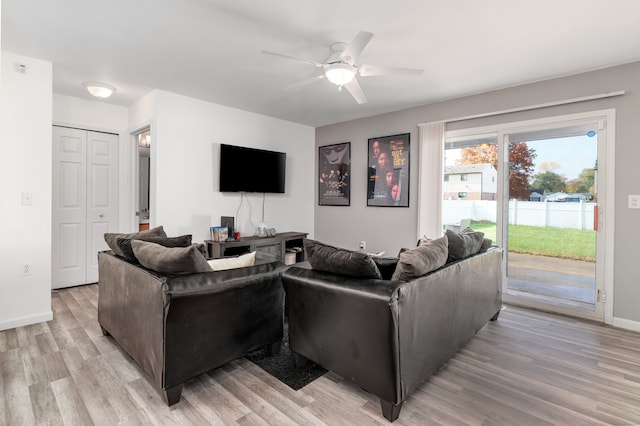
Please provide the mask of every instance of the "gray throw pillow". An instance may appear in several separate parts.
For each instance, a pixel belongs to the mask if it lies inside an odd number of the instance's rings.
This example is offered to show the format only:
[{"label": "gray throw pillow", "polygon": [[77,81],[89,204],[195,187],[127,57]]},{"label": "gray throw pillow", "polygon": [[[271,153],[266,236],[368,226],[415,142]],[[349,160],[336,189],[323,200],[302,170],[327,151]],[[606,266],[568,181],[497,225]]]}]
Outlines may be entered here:
[{"label": "gray throw pillow", "polygon": [[123,257],[132,262],[137,262],[137,259],[134,254],[131,245],[131,240],[137,240],[151,242],[167,247],[187,247],[191,245],[192,241],[192,235],[182,235],[184,236],[172,237],[142,236],[143,237],[129,238],[118,238],[117,243],[118,247],[123,254]]},{"label": "gray throw pillow", "polygon": [[155,243],[138,240],[131,240],[131,246],[135,256],[143,267],[160,273],[173,274],[183,274],[201,272],[213,271],[195,243],[187,247],[168,248]]},{"label": "gray throw pillow", "polygon": [[488,251],[489,247],[490,249],[492,245],[492,240],[487,238],[484,238],[481,245],[479,252],[484,252]]},{"label": "gray throw pillow", "polygon": [[331,246],[314,240],[304,239],[303,242],[307,258],[313,269],[343,275],[361,278],[368,278],[381,279],[382,277],[373,259],[365,253],[352,251]]},{"label": "gray throw pillow", "polygon": [[419,246],[413,249],[406,250],[400,253],[398,263],[391,280],[400,280],[407,281],[424,275],[445,265],[448,255],[448,238],[445,236],[432,240],[426,239],[422,239]]},{"label": "gray throw pillow", "polygon": [[448,240],[449,258],[451,261],[460,260],[478,252],[482,245],[484,238],[484,233],[475,231],[471,228],[467,227],[459,233],[451,230],[446,230],[446,236]]},{"label": "gray throw pillow", "polygon": [[104,236],[105,241],[111,250],[116,254],[122,257],[124,257],[123,253],[118,246],[117,241],[120,238],[126,238],[133,239],[141,237],[157,236],[162,237],[167,237],[167,236],[163,229],[163,226],[160,226],[147,230],[134,233],[125,234],[123,233],[105,233]]}]

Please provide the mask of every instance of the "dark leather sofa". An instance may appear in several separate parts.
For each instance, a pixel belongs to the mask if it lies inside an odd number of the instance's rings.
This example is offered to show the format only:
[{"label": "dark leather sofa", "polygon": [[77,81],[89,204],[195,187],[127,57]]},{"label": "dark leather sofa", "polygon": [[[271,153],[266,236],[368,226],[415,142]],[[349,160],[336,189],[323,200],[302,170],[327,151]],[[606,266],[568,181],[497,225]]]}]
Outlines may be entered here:
[{"label": "dark leather sofa", "polygon": [[130,262],[109,252],[98,253],[99,268],[98,320],[104,334],[112,337],[150,377],[163,392],[166,403],[171,405],[179,401],[184,381],[241,357],[258,348],[267,347],[274,351],[278,351],[283,335],[283,317],[284,295],[280,274],[286,265],[276,262],[217,272],[204,272],[181,275],[162,275]]},{"label": "dark leather sofa", "polygon": [[283,273],[283,280],[288,307],[290,348],[293,352],[355,382],[361,387],[379,397],[384,417],[391,421],[398,419],[403,402],[418,386],[440,367],[480,329],[490,320],[496,320],[501,309],[502,249],[493,249],[449,264],[429,274],[406,282],[389,280],[353,278],[313,269],[294,266]]}]

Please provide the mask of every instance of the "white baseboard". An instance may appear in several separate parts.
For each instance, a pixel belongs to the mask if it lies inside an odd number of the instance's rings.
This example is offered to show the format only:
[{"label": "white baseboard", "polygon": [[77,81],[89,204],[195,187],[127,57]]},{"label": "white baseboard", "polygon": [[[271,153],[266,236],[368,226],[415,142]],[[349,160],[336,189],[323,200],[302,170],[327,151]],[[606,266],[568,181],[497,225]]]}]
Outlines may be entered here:
[{"label": "white baseboard", "polygon": [[615,317],[614,316],[612,326],[617,327],[633,331],[640,332],[640,322],[621,318],[617,318]]},{"label": "white baseboard", "polygon": [[48,311],[40,314],[22,317],[12,319],[0,322],[0,331],[33,324],[49,321],[53,319],[53,315],[52,311]]}]

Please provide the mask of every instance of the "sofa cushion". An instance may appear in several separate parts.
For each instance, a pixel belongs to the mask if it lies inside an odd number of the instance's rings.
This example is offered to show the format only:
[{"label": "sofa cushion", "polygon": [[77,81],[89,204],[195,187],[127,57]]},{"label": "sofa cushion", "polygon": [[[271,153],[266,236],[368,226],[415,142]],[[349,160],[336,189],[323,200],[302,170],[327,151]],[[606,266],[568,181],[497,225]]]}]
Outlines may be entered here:
[{"label": "sofa cushion", "polygon": [[187,247],[174,247],[176,248],[165,247],[159,244],[138,240],[132,240],[131,245],[135,256],[143,267],[160,273],[173,274],[181,274],[201,272],[207,272],[212,270],[195,243]]},{"label": "sofa cushion", "polygon": [[446,236],[435,239],[430,239],[424,238],[420,240],[420,245],[415,248],[403,251],[399,256],[399,260],[395,271],[392,277],[393,280],[399,280],[408,281],[426,274],[445,265],[448,255],[448,240]]},{"label": "sofa cushion", "polygon": [[117,243],[118,247],[126,259],[133,262],[138,262],[133,252],[131,245],[131,240],[138,240],[157,243],[165,247],[187,247],[191,245],[192,239],[192,235],[182,235],[184,236],[172,237],[146,236],[131,238],[118,238]]},{"label": "sofa cushion", "polygon": [[479,251],[477,252],[485,252],[490,248],[491,248],[493,242],[492,240],[484,237]]},{"label": "sofa cushion", "polygon": [[374,256],[372,258],[378,269],[380,273],[383,280],[390,280],[395,272],[399,259],[398,257],[388,257]]},{"label": "sofa cushion", "polygon": [[450,261],[460,260],[478,252],[482,245],[484,237],[484,233],[475,231],[469,227],[467,227],[459,233],[451,230],[446,230],[446,236],[448,240],[449,258]]},{"label": "sofa cushion", "polygon": [[163,229],[163,226],[160,226],[147,230],[134,233],[125,234],[123,233],[105,233],[104,236],[105,241],[111,250],[116,254],[124,258],[124,255],[118,246],[117,241],[120,238],[124,238],[135,239],[136,237],[151,236],[167,237],[167,236]]},{"label": "sofa cushion", "polygon": [[256,251],[241,255],[236,257],[232,257],[216,259],[209,260],[207,261],[210,267],[215,271],[234,269],[238,268],[251,266],[255,264]]},{"label": "sofa cushion", "polygon": [[355,277],[381,279],[382,277],[373,259],[365,253],[348,250],[331,246],[315,240],[308,239],[304,239],[303,243],[308,260],[313,269],[321,270],[326,272]]}]

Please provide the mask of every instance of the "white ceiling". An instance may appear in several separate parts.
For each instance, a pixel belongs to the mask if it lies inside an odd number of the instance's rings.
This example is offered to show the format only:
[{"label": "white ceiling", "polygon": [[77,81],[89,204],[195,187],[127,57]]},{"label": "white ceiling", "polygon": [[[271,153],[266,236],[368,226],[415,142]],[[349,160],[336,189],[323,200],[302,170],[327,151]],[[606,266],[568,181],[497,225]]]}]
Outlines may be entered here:
[{"label": "white ceiling", "polygon": [[[169,0],[2,0],[2,50],[53,62],[53,92],[88,99],[81,82],[92,80],[116,86],[117,92],[104,102],[127,106],[156,88],[316,127],[463,96],[640,60],[640,0],[547,0],[525,1],[501,0],[463,0],[449,1],[421,0]],[[425,69],[423,76],[397,76],[359,77],[359,82],[369,102],[359,106],[346,90],[340,91],[325,79],[291,93],[282,89],[307,77],[315,69],[309,65],[260,53],[263,49],[321,62],[329,55],[329,46],[336,41],[350,42],[361,29],[375,34],[359,59],[363,63]]]}]

